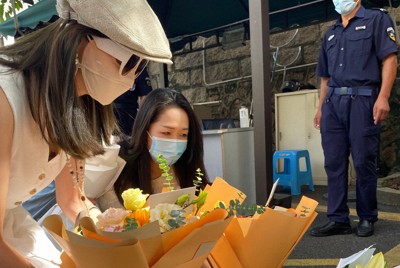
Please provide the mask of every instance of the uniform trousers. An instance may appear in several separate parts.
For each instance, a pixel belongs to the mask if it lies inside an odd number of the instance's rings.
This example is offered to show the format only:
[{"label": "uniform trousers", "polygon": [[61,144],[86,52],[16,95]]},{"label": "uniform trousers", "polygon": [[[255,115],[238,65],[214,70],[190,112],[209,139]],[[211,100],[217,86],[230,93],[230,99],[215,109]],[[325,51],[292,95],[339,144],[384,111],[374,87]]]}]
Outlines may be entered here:
[{"label": "uniform trousers", "polygon": [[335,94],[333,90],[329,89],[322,108],[322,114],[320,125],[322,144],[325,160],[324,165],[328,178],[328,206],[327,215],[330,220],[336,222],[349,223],[349,208],[347,204],[349,157],[351,153],[356,174],[356,205],[357,213],[360,219],[375,222],[378,216],[376,191],[377,185],[376,159],[378,154],[380,125],[374,125],[373,114],[373,107],[378,95],[376,90],[373,91],[371,96],[367,96],[343,94]]}]

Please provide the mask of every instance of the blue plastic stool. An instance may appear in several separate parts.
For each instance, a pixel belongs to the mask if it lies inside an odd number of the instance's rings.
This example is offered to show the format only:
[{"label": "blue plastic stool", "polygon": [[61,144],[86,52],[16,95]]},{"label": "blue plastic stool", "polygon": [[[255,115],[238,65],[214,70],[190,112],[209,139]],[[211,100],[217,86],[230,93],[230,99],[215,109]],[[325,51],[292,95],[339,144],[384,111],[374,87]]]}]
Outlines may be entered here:
[{"label": "blue plastic stool", "polygon": [[[278,185],[286,187],[290,187],[292,195],[299,195],[301,191],[301,185],[308,185],[310,190],[314,192],[314,187],[312,179],[312,174],[309,154],[308,150],[282,150],[280,151],[276,151],[273,156],[273,179],[274,183],[279,177]],[[305,162],[306,170],[300,170],[300,159],[305,157]],[[279,160],[283,165],[282,169],[278,170],[279,166],[278,165]]]}]

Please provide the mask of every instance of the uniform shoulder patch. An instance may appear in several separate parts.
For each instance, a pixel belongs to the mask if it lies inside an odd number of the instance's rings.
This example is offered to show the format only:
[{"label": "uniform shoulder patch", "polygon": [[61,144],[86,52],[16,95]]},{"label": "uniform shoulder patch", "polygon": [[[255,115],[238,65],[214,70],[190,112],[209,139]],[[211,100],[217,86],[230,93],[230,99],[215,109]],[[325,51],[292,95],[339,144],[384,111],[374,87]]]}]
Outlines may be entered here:
[{"label": "uniform shoulder patch", "polygon": [[388,11],[386,9],[382,8],[371,8],[371,10],[378,10],[385,13],[386,14],[388,14]]},{"label": "uniform shoulder patch", "polygon": [[388,27],[386,31],[387,31],[387,34],[390,39],[395,42],[396,42],[396,35],[394,30],[393,27]]}]

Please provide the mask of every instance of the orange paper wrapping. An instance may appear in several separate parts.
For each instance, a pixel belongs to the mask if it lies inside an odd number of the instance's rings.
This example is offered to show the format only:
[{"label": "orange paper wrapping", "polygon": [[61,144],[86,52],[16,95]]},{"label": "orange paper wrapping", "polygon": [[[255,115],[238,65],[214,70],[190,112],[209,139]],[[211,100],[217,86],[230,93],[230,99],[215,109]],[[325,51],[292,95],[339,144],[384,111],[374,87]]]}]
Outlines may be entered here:
[{"label": "orange paper wrapping", "polygon": [[[269,208],[261,215],[256,214],[253,218],[234,218],[228,226],[223,235],[212,250],[208,260],[209,267],[235,268],[272,267],[282,267],[288,257],[301,238],[314,220],[317,215],[315,209],[318,204],[315,200],[303,197],[296,209],[291,209],[287,212],[277,211]],[[227,203],[240,191],[234,188],[225,182],[221,178],[217,178],[212,186],[207,189],[210,194],[214,195],[218,193],[219,199]],[[306,206],[307,212],[303,213]],[[218,186],[214,189],[214,183]]]},{"label": "orange paper wrapping", "polygon": [[[61,266],[70,268],[75,267],[136,267],[140,268],[145,267],[152,267],[156,268],[165,267],[178,267],[185,268],[200,267],[231,220],[226,218],[227,212],[220,209],[211,212],[197,221],[186,225],[174,230],[161,234],[157,222],[151,223],[136,230],[118,233],[107,233],[107,239],[104,239],[105,232],[101,232],[95,229],[93,222],[90,218],[82,218],[80,224],[86,235],[90,235],[91,239],[69,231],[66,231],[61,219],[58,215],[52,215],[46,218],[43,224],[52,236],[64,250],[62,257],[63,262]],[[102,237],[99,241],[99,236]]]}]

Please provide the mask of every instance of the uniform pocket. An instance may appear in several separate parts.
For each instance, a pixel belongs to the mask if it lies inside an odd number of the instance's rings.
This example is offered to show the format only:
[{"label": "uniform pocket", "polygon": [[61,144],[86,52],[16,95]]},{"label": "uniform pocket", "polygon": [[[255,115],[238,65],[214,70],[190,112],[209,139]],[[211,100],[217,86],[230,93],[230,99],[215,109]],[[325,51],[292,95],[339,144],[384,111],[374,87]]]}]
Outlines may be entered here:
[{"label": "uniform pocket", "polygon": [[353,58],[359,57],[365,55],[367,55],[371,53],[372,43],[372,31],[366,30],[361,30],[363,31],[354,32],[347,34],[347,38],[349,42],[347,47],[348,57]]},{"label": "uniform pocket", "polygon": [[330,62],[334,62],[336,61],[338,57],[337,48],[336,43],[337,45],[337,39],[335,38],[327,43],[326,50],[327,55]]}]

